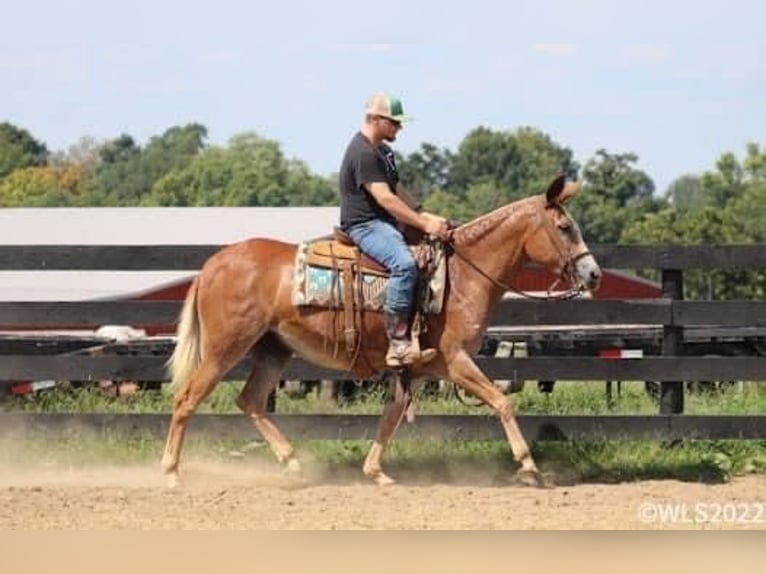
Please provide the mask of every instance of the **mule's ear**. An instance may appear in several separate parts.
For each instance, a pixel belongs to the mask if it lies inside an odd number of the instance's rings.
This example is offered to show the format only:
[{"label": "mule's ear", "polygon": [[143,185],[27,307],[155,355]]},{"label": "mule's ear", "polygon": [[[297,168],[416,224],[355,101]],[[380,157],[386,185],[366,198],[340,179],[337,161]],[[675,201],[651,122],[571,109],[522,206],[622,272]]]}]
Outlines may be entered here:
[{"label": "mule's ear", "polygon": [[567,202],[579,192],[582,186],[582,180],[579,180],[575,182],[567,182],[559,196],[559,202],[563,204],[567,203]]},{"label": "mule's ear", "polygon": [[561,174],[554,179],[551,183],[546,193],[546,199],[548,204],[556,203],[559,199],[559,196],[564,188],[565,184],[565,174]]}]

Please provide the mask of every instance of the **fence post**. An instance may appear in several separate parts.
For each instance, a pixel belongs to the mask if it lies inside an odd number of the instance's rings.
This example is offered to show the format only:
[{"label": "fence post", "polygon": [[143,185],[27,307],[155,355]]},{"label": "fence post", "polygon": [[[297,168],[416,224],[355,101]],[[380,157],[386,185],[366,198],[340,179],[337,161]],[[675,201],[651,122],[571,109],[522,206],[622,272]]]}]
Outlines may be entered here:
[{"label": "fence post", "polygon": [[[662,381],[660,395],[660,414],[678,414],[684,412],[684,394],[683,381]],[[683,348],[683,327],[675,324],[665,325],[663,327],[662,356],[681,356]],[[682,271],[677,269],[662,269],[662,294],[665,299],[683,300],[683,278]]]}]

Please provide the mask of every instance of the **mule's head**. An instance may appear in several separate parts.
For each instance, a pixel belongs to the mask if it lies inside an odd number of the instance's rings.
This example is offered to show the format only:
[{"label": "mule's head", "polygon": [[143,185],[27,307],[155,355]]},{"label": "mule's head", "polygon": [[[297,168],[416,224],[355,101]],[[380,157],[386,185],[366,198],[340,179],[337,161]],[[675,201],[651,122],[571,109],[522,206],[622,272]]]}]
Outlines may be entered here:
[{"label": "mule's head", "polygon": [[563,206],[578,193],[581,187],[581,182],[567,183],[563,174],[552,182],[544,196],[540,196],[540,223],[529,236],[525,244],[526,255],[533,261],[553,271],[570,282],[572,288],[583,287],[593,291],[598,288],[602,274],[600,269],[582,237],[578,225]]}]

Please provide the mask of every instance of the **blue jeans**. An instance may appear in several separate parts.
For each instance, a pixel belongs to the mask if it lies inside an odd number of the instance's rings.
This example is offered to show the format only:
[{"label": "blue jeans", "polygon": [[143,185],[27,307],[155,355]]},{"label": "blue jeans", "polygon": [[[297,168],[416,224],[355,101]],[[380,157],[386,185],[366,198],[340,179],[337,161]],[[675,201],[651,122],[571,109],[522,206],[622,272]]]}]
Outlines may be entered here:
[{"label": "blue jeans", "polygon": [[350,227],[346,232],[360,249],[360,250],[386,267],[391,274],[386,293],[385,311],[403,318],[408,319],[413,301],[418,277],[418,268],[413,256],[400,231],[390,223],[380,220],[370,220]]}]

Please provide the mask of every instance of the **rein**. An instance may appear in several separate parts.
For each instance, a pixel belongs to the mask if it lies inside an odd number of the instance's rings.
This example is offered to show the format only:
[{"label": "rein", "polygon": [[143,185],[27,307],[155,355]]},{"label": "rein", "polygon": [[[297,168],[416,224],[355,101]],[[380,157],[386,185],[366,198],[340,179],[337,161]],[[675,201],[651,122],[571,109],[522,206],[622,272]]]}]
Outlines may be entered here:
[{"label": "rein", "polygon": [[[568,300],[576,297],[585,291],[584,287],[579,281],[576,287],[572,287],[567,291],[559,295],[550,295],[551,290],[561,281],[561,278],[557,279],[548,289],[548,296],[537,296],[517,289],[512,286],[489,275],[472,261],[460,252],[455,244],[452,236],[447,242],[451,248],[453,253],[479,274],[501,289],[512,292],[527,299],[540,300]],[[568,260],[564,267],[564,272],[568,272],[570,276],[570,283],[573,283],[574,269],[577,261],[591,254],[588,250]]]},{"label": "rein", "polygon": [[[581,259],[592,254],[587,250],[573,257],[567,256],[560,276],[548,289],[548,294],[544,296],[537,296],[517,289],[496,278],[492,277],[467,257],[458,251],[455,241],[454,229],[452,229],[446,242],[457,256],[476,272],[496,286],[506,291],[510,291],[526,299],[541,300],[567,300],[575,298],[585,291],[584,285],[576,277],[576,263]],[[551,295],[551,291],[563,279],[567,279],[571,285],[569,290],[559,295]],[[563,255],[563,251],[556,245],[559,255]],[[550,234],[550,225],[545,225],[546,231]],[[557,242],[551,238],[554,244]]]}]

